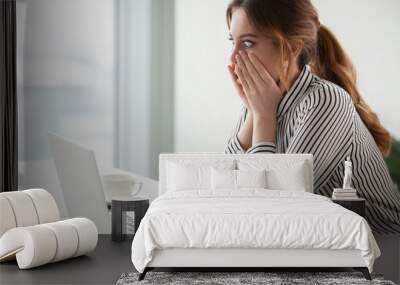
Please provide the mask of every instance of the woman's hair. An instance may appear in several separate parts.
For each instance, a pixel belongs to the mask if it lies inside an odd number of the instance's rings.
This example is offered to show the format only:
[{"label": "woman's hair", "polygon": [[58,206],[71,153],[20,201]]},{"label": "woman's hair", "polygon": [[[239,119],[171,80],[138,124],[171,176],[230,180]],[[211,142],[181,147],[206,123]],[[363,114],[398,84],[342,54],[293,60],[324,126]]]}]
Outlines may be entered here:
[{"label": "woman's hair", "polygon": [[[293,64],[297,64],[301,70],[308,63],[313,72],[318,76],[334,83],[346,90],[351,96],[356,109],[361,118],[371,133],[383,156],[387,156],[390,152],[392,142],[390,134],[381,124],[376,113],[375,114],[361,96],[356,85],[356,74],[354,66],[334,35],[326,26],[320,24],[318,14],[310,0],[232,0],[226,11],[226,19],[229,28],[234,8],[243,8],[251,24],[259,31],[266,36],[272,38],[276,46],[280,51],[281,68],[280,79],[284,87],[288,90],[288,72]],[[286,70],[282,69],[286,60],[289,64]],[[296,55],[298,55],[297,62],[293,62]]]}]

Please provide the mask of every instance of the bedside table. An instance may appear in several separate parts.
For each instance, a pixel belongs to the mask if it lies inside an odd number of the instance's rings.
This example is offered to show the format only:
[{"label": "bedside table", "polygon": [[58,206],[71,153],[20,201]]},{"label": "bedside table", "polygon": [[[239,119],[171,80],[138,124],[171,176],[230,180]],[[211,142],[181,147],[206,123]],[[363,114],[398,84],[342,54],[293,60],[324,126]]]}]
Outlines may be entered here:
[{"label": "bedside table", "polygon": [[338,204],[345,208],[346,208],[358,214],[364,218],[365,218],[365,200],[364,198],[344,199],[334,199],[330,198],[333,202]]},{"label": "bedside table", "polygon": [[126,235],[122,233],[122,218],[123,212],[128,211],[134,211],[135,234],[140,223],[146,212],[149,206],[149,199],[146,197],[113,197],[111,206],[112,216],[112,241],[123,241],[126,237]]}]

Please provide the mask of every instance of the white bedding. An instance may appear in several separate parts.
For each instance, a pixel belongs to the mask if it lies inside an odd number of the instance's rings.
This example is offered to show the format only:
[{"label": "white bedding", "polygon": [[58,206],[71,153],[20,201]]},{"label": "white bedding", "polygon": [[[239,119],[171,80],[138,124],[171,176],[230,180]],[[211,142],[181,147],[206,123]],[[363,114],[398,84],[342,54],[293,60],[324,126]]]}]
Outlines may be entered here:
[{"label": "white bedding", "polygon": [[135,235],[132,245],[132,261],[136,269],[141,273],[152,259],[154,249],[161,249],[173,247],[184,248],[192,247],[199,248],[279,248],[358,249],[371,273],[374,261],[381,254],[378,246],[365,219],[333,202],[327,197],[306,192],[278,190],[254,189],[242,189],[238,191],[222,191],[214,192],[206,190],[191,190],[175,192],[168,192],[158,197],[152,202]]}]

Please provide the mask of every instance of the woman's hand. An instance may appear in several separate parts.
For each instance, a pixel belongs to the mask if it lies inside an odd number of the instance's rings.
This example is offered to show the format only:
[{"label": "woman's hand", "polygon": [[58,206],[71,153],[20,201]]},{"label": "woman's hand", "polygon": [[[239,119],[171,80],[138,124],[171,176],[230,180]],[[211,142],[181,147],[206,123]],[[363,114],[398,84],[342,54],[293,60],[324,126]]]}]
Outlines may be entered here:
[{"label": "woman's hand", "polygon": [[237,64],[233,63],[228,65],[228,69],[233,83],[243,103],[247,109],[249,111],[250,111],[247,98],[244,92],[243,88],[239,79],[237,75]]},{"label": "woman's hand", "polygon": [[237,73],[239,81],[245,95],[248,106],[254,115],[256,117],[260,118],[267,117],[270,119],[276,117],[277,107],[282,97],[282,93],[281,89],[256,55],[251,52],[248,54],[241,50],[237,56],[236,54],[237,68]]},{"label": "woman's hand", "polygon": [[237,64],[233,63],[228,65],[228,69],[232,80],[235,87],[241,99],[247,110],[247,113],[244,124],[241,127],[238,133],[239,142],[243,149],[246,150],[252,146],[252,139],[253,123],[251,110],[249,107],[247,99],[242,86],[238,77],[236,74]]}]

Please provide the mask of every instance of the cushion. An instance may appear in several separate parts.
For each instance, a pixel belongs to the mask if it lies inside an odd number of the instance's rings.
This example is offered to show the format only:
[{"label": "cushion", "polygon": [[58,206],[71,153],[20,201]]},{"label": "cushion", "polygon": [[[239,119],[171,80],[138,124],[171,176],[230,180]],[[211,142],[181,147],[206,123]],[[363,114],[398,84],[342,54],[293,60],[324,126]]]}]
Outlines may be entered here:
[{"label": "cushion", "polygon": [[28,226],[56,221],[60,219],[59,211],[56,203],[52,195],[46,190],[38,188],[20,191],[0,192],[0,215],[2,218],[0,224],[0,237],[8,230],[15,227]]},{"label": "cushion", "polygon": [[239,159],[237,163],[239,170],[259,170],[266,169],[267,183],[267,188],[273,190],[303,191],[305,191],[309,188],[308,184],[313,182],[307,180],[307,175],[308,171],[306,163],[303,161],[279,161],[272,164],[267,161],[259,160]]},{"label": "cushion", "polygon": [[267,173],[268,189],[282,190],[306,191],[307,187],[306,181],[302,165],[294,165],[294,167],[290,168],[285,171],[274,169],[269,170]]},{"label": "cushion", "polygon": [[236,172],[235,170],[225,169],[217,169],[213,167],[211,169],[211,188],[212,190],[221,189],[235,189],[236,187]]},{"label": "cushion", "polygon": [[235,170],[237,179],[237,188],[267,188],[268,185],[267,172],[264,168],[260,170]]},{"label": "cushion", "polygon": [[237,170],[221,169],[211,168],[211,190],[225,189],[238,190],[242,188],[267,188],[267,180],[266,173],[265,169],[257,170]]},{"label": "cushion", "polygon": [[38,224],[39,222],[38,216],[35,207],[34,203],[30,196],[22,191],[14,191],[10,192],[6,192],[0,193],[2,197],[4,197],[9,203],[13,211],[15,221],[17,227],[24,226],[29,226]]},{"label": "cushion", "polygon": [[38,188],[19,191],[13,191],[0,193],[0,262],[16,259],[20,269],[26,269],[42,265],[51,262],[55,262],[69,258],[85,254],[95,248],[97,244],[98,231],[95,224],[90,220],[86,218],[77,218],[60,221],[58,221],[60,217],[58,208],[54,199],[50,193],[43,189]]},{"label": "cushion", "polygon": [[22,192],[29,195],[32,200],[33,201],[38,218],[38,221],[40,224],[45,223],[54,222],[60,220],[60,216],[58,208],[55,200],[51,194],[47,191],[43,189],[39,188],[30,189],[24,190]]},{"label": "cushion", "polygon": [[4,195],[0,195],[0,237],[6,232],[10,229],[11,229],[17,226],[15,216],[11,205],[9,201]]},{"label": "cushion", "polygon": [[96,226],[91,220],[84,218],[75,218],[66,220],[31,226],[13,228],[7,231],[0,239],[0,261],[10,260],[16,257],[18,265],[20,269],[28,269],[48,263],[55,262],[69,258],[85,254],[91,251],[96,247],[98,239],[98,234]]},{"label": "cushion", "polygon": [[181,191],[193,189],[200,189],[207,190],[211,188],[211,167],[219,169],[235,169],[235,160],[209,161],[205,161],[193,163],[189,160],[184,160],[182,161],[167,161],[167,167],[166,190],[169,191]]}]

